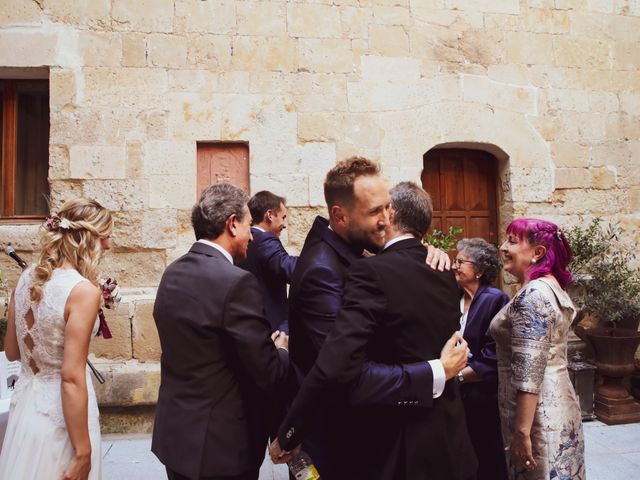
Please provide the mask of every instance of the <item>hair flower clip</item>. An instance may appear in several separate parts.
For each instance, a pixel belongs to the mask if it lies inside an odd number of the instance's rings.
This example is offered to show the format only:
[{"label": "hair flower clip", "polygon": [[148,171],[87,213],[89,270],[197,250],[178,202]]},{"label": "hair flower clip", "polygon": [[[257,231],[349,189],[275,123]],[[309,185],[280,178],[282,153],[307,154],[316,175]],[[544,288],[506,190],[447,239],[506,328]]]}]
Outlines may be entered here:
[{"label": "hair flower clip", "polygon": [[56,215],[52,215],[51,217],[47,217],[45,221],[44,226],[48,231],[55,231],[60,229],[67,230],[71,229],[71,225],[70,221],[66,218],[61,218]]},{"label": "hair flower clip", "polygon": [[59,228],[60,228],[64,230],[69,230],[71,227],[70,221],[66,218],[61,218],[63,219],[59,219]]},{"label": "hair flower clip", "polygon": [[556,236],[559,241],[562,241],[562,236],[564,233],[563,231],[559,226],[556,231]]}]

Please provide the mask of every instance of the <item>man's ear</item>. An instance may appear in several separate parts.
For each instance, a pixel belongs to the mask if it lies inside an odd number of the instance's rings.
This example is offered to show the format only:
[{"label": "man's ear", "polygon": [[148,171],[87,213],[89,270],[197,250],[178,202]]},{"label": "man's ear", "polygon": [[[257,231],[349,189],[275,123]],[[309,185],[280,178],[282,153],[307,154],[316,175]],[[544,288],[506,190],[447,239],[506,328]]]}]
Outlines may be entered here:
[{"label": "man's ear", "polygon": [[330,217],[338,224],[346,224],[348,218],[346,210],[339,204],[335,204],[330,207]]},{"label": "man's ear", "polygon": [[237,224],[238,220],[236,214],[234,213],[229,216],[226,221],[225,225],[227,230],[232,237],[235,237],[237,234]]},{"label": "man's ear", "polygon": [[270,224],[271,223],[273,222],[274,213],[273,212],[271,209],[268,209],[265,213],[263,220]]}]

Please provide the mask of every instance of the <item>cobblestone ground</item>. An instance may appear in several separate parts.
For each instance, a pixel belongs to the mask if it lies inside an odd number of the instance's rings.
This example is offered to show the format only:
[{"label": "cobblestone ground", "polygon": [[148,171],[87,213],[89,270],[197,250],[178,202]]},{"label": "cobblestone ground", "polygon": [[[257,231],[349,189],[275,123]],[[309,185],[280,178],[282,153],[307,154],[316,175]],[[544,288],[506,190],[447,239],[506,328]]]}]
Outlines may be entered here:
[{"label": "cobblestone ground", "polygon": [[[595,420],[584,424],[586,448],[587,476],[588,480],[603,480],[636,479],[640,470],[640,424],[609,426]],[[150,451],[151,438],[147,435],[108,435],[103,438],[103,467],[105,480],[166,480],[164,468]],[[260,480],[288,480],[286,468],[282,466],[274,466],[266,459],[260,473]]]}]

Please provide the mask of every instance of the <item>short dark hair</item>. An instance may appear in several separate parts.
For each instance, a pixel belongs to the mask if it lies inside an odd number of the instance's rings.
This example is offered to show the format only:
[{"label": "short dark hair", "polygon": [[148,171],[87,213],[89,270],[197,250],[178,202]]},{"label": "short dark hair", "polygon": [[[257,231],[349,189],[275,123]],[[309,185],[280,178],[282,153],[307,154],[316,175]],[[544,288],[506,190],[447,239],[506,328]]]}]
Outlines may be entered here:
[{"label": "short dark hair", "polygon": [[337,163],[327,174],[324,183],[324,194],[326,203],[329,208],[333,205],[340,203],[349,208],[353,203],[354,199],[354,183],[357,178],[364,175],[373,176],[380,174],[380,168],[377,163],[363,157],[351,157]]},{"label": "short dark hair", "polygon": [[464,253],[469,256],[470,260],[474,263],[476,271],[481,274],[479,281],[483,284],[489,285],[493,283],[497,277],[502,267],[497,248],[492,244],[481,238],[465,238],[459,241],[456,246],[458,252]]},{"label": "short dark hair", "polygon": [[432,202],[428,193],[416,184],[412,182],[405,181],[398,184],[390,190],[391,204],[394,211],[393,225],[399,230],[404,233],[409,233],[420,239],[426,234],[430,226],[432,218]]},{"label": "short dark hair", "polygon": [[196,239],[216,239],[224,230],[226,221],[231,215],[235,214],[239,221],[243,220],[245,213],[244,208],[248,199],[248,195],[240,189],[228,183],[218,183],[206,187],[202,193],[200,198],[193,208],[191,219]]},{"label": "short dark hair", "polygon": [[248,207],[250,211],[253,223],[257,224],[263,221],[265,213],[269,210],[276,212],[279,210],[281,205],[286,205],[286,199],[269,191],[260,191],[253,196],[248,202]]}]

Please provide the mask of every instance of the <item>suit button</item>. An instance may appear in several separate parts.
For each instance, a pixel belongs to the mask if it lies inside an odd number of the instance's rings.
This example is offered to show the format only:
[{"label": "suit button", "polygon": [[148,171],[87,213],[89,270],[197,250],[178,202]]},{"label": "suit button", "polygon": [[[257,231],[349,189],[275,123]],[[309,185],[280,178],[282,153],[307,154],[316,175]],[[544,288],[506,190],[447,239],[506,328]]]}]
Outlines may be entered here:
[{"label": "suit button", "polygon": [[407,406],[409,402],[405,401],[403,402],[405,407],[406,406]]},{"label": "suit button", "polygon": [[397,404],[398,406],[402,406],[402,402],[400,401],[398,401]]},{"label": "suit button", "polygon": [[287,439],[290,439],[293,435],[295,431],[296,430],[292,427],[285,435]]}]

